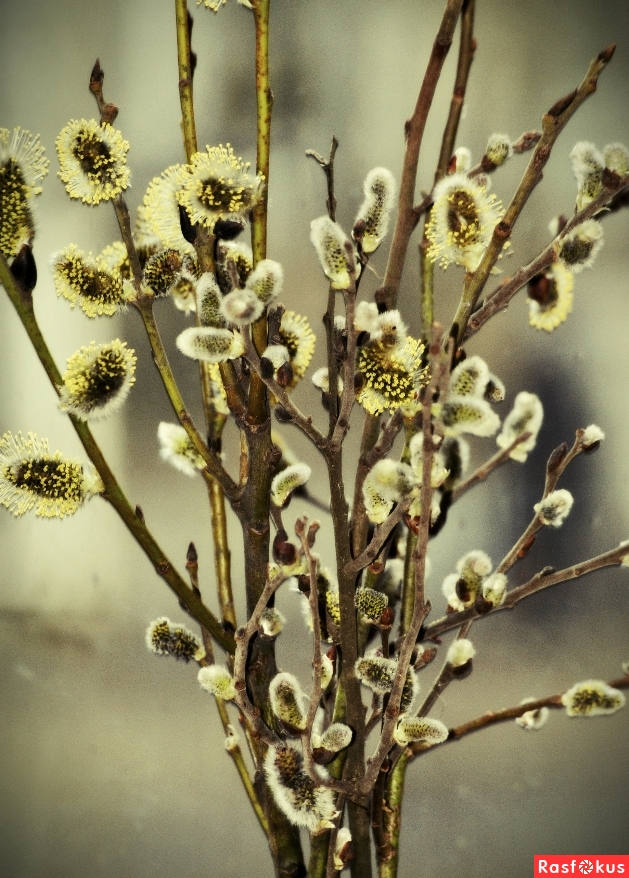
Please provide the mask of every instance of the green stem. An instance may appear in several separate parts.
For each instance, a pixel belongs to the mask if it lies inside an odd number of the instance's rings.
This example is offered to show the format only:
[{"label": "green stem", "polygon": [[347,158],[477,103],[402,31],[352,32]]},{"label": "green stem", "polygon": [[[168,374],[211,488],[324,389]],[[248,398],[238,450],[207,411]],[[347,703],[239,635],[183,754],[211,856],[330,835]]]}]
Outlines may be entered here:
[{"label": "green stem", "polygon": [[190,34],[191,18],[188,11],[186,0],[175,0],[175,5],[179,85],[180,102],[182,114],[182,126],[185,149],[188,161],[197,150],[196,128],[193,101],[193,72]]},{"label": "green stem", "polygon": [[[104,484],[103,498],[112,505],[161,578],[165,581],[194,618],[211,632],[217,643],[228,652],[234,652],[235,646],[232,635],[224,631],[218,620],[176,571],[147,528],[141,515],[132,507],[124,494],[86,423],[71,415],[67,415],[86,452],[99,474]],[[35,351],[54,389],[58,394],[62,378],[42,335],[35,317],[31,297],[18,287],[4,256],[0,256],[0,280],[14,306]]]},{"label": "green stem", "polygon": [[[212,533],[215,552],[215,566],[218,596],[223,621],[235,630],[237,624],[234,608],[224,491],[219,482],[212,478],[208,483],[208,492],[211,514]],[[193,96],[193,68],[191,46],[191,18],[188,12],[186,0],[175,0],[180,103],[182,115],[182,128],[185,150],[188,162],[197,150],[197,143]],[[200,372],[208,441],[219,443],[224,420],[218,418],[215,408],[211,404],[210,380],[206,363],[200,363]],[[198,238],[198,249],[201,263],[206,271],[214,270],[211,243],[203,233]]]},{"label": "green stem", "polygon": [[386,848],[379,862],[378,878],[396,878],[399,864],[399,849],[402,813],[402,806],[406,774],[409,758],[409,751],[405,750],[395,764],[389,775],[387,783],[386,803],[383,809],[384,821],[384,839]]},{"label": "green stem", "polygon": [[[268,838],[268,822],[245,763],[240,746],[236,747],[228,751],[229,755],[233,761],[237,772],[243,785],[245,792],[258,821],[264,833]],[[229,715],[224,701],[220,699],[215,699],[220,719],[226,734],[229,734]]]},{"label": "green stem", "polygon": [[256,70],[257,144],[257,158],[256,165],[257,173],[264,177],[265,183],[261,198],[253,211],[252,236],[252,245],[254,264],[266,257],[267,237],[267,216],[270,156],[271,117],[273,100],[270,86],[269,69],[269,24],[270,0],[255,0],[253,13],[255,22],[256,58]]},{"label": "green stem", "polygon": [[310,852],[308,867],[308,878],[325,878],[326,874],[330,841],[331,835],[330,831],[327,831],[312,837],[311,841]]},{"label": "green stem", "polygon": [[227,496],[234,498],[237,494],[238,487],[224,469],[217,456],[210,451],[193,423],[182,397],[173,373],[154,317],[152,297],[142,297],[138,302],[138,309],[144,325],[152,352],[154,361],[173,409],[180,423],[184,427],[193,446],[203,459],[210,476],[220,484]]}]

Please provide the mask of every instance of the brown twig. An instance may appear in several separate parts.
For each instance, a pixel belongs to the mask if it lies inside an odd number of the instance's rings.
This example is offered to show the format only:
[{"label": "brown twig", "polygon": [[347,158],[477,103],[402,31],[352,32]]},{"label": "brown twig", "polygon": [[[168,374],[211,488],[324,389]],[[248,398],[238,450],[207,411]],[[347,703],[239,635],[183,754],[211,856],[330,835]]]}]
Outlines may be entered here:
[{"label": "brown twig", "polygon": [[454,502],[470,489],[487,478],[490,474],[509,459],[512,452],[516,447],[530,438],[531,433],[525,432],[518,436],[510,445],[505,448],[498,451],[490,458],[481,465],[465,480],[456,485],[452,492],[452,502]]},{"label": "brown twig", "polygon": [[[469,734],[499,723],[510,721],[530,711],[535,711],[545,707],[552,709],[563,709],[561,700],[563,692],[526,702],[522,704],[496,711],[488,711],[475,718],[450,729],[448,739],[442,743],[446,744],[457,741]],[[629,675],[609,681],[608,685],[616,689],[622,689],[629,688]],[[425,748],[410,746],[414,756],[428,752],[431,748]]]},{"label": "brown twig", "polygon": [[385,711],[380,739],[375,751],[367,761],[362,787],[364,793],[369,795],[392,744],[394,730],[399,714],[402,692],[421,626],[430,610],[430,605],[424,598],[425,561],[429,536],[432,489],[432,469],[435,435],[439,435],[439,424],[433,419],[431,410],[434,396],[440,394],[448,373],[448,352],[441,352],[440,339],[436,338],[431,346],[430,352],[432,360],[431,381],[423,391],[422,424],[423,443],[422,448],[422,471],[421,494],[422,510],[414,553],[414,579],[415,591],[412,618],[400,645],[397,659],[398,663],[394,680]]},{"label": "brown twig", "polygon": [[327,440],[312,423],[312,418],[304,414],[294,403],[284,387],[280,386],[273,378],[262,377],[260,358],[254,346],[249,327],[242,327],[242,335],[245,347],[245,357],[261,380],[276,398],[282,407],[289,416],[292,423],[300,429],[312,442],[315,447],[321,450],[326,446]]},{"label": "brown twig", "polygon": [[[554,261],[558,247],[563,238],[579,224],[602,211],[615,197],[625,191],[629,191],[629,178],[625,177],[615,181],[609,180],[610,185],[605,185],[601,193],[591,202],[574,215],[556,238],[547,245],[531,262],[524,266],[513,276],[505,279],[486,299],[484,304],[471,315],[464,336],[464,341],[479,331],[486,322],[498,312],[506,309],[514,296],[534,277],[545,269]],[[600,218],[604,218],[606,214],[602,213]]]},{"label": "brown twig", "polygon": [[234,683],[237,694],[236,703],[248,721],[251,729],[259,737],[269,743],[277,743],[278,738],[275,733],[263,722],[260,709],[251,702],[247,693],[246,673],[247,669],[247,660],[251,642],[259,633],[259,625],[262,614],[277,590],[286,579],[285,574],[281,571],[275,576],[267,579],[252,613],[246,625],[236,631],[234,637],[236,646],[234,656]]},{"label": "brown twig", "polygon": [[545,567],[524,583],[508,591],[502,604],[485,612],[477,607],[473,606],[459,612],[449,614],[428,624],[423,632],[426,640],[435,639],[466,622],[512,608],[521,601],[541,591],[566,581],[580,578],[605,567],[621,565],[629,555],[629,543],[624,543],[615,548],[557,571],[550,567]]},{"label": "brown twig", "polygon": [[326,205],[328,210],[328,214],[331,220],[335,221],[336,215],[336,207],[337,203],[334,188],[334,162],[335,156],[339,143],[335,135],[333,135],[329,156],[327,160],[313,149],[307,149],[305,154],[319,164],[325,174],[327,185],[327,196]]},{"label": "brown twig", "polygon": [[557,101],[542,118],[542,136],[537,144],[521,181],[501,221],[496,225],[490,242],[476,271],[466,274],[463,293],[452,324],[450,335],[461,344],[470,318],[491,271],[510,237],[515,223],[533,190],[541,180],[543,170],[550,156],[553,146],[562,130],[580,106],[596,89],[599,76],[612,57],[615,49],[614,44],[603,49],[591,63],[581,84],[573,92]]},{"label": "brown twig", "polygon": [[419,218],[414,208],[417,171],[419,154],[428,115],[445,59],[451,46],[453,35],[462,6],[463,0],[447,0],[441,23],[431,53],[413,114],[405,126],[406,147],[400,184],[397,219],[387,265],[383,286],[376,294],[377,300],[385,305],[387,309],[395,308],[406,254],[410,237],[416,226]]}]

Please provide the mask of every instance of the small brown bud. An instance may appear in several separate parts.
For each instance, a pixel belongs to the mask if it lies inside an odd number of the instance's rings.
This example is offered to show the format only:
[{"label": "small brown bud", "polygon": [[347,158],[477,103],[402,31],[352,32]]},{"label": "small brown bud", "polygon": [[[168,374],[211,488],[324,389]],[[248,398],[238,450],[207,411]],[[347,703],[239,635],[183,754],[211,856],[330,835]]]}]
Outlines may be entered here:
[{"label": "small brown bud", "polygon": [[292,383],[293,377],[293,370],[289,361],[281,364],[277,371],[276,381],[282,387],[288,387]]},{"label": "small brown bud", "polygon": [[274,409],[275,416],[279,423],[287,423],[291,422],[292,418],[290,414],[280,405],[276,405]]},{"label": "small brown bud", "polygon": [[382,612],[379,619],[378,623],[378,627],[384,630],[388,630],[392,627],[395,616],[395,611],[391,606],[387,606]]}]

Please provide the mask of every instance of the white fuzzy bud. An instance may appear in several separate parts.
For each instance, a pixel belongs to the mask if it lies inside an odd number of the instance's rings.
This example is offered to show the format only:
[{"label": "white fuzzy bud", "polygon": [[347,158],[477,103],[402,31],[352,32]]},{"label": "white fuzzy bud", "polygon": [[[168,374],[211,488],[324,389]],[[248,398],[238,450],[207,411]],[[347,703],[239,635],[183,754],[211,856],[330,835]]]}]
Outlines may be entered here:
[{"label": "white fuzzy bud", "polygon": [[281,507],[285,505],[293,491],[307,482],[311,476],[312,472],[310,467],[304,463],[297,463],[285,468],[275,475],[271,484],[271,499],[274,505]]},{"label": "white fuzzy bud", "polygon": [[605,434],[602,429],[595,424],[592,424],[584,429],[581,439],[581,442],[584,448],[589,448],[605,439]]},{"label": "white fuzzy bud", "polygon": [[337,834],[335,848],[333,857],[334,867],[337,871],[343,870],[351,860],[351,842],[352,838],[350,830],[346,827],[342,827]]},{"label": "white fuzzy bud", "polygon": [[481,590],[484,599],[495,607],[502,604],[506,595],[507,583],[507,577],[501,573],[494,573],[483,582]]},{"label": "white fuzzy bud", "polygon": [[394,732],[394,738],[399,745],[404,747],[413,742],[420,742],[426,746],[432,746],[443,742],[448,739],[449,732],[444,723],[438,720],[425,717],[416,717],[403,715],[399,719]]},{"label": "white fuzzy bud", "polygon": [[352,729],[344,723],[337,722],[331,724],[320,737],[317,745],[333,754],[347,748],[351,742],[353,734]]},{"label": "white fuzzy bud", "polygon": [[493,435],[498,429],[500,425],[500,420],[498,416],[484,399],[466,396],[453,396],[448,397],[443,405],[442,418],[447,436],[454,436],[463,433],[469,433],[476,436],[485,437]]},{"label": "white fuzzy bud", "polygon": [[365,197],[357,215],[354,226],[357,238],[356,228],[358,225],[362,248],[365,253],[371,253],[375,251],[387,234],[390,215],[394,205],[395,195],[395,181],[391,172],[384,168],[378,167],[373,169],[367,174],[363,186]]},{"label": "white fuzzy bud", "polygon": [[569,690],[563,694],[561,700],[569,716],[589,716],[610,714],[615,712],[625,705],[625,695],[619,690],[615,689],[602,680],[583,680],[576,684]]},{"label": "white fuzzy bud", "polygon": [[511,141],[508,135],[504,134],[494,133],[489,137],[485,152],[487,158],[494,166],[499,166],[511,156],[513,151]]},{"label": "white fuzzy bud", "polygon": [[216,327],[224,327],[225,321],[220,308],[222,295],[215,278],[214,274],[206,271],[199,279],[196,286],[197,306],[197,312],[201,326]]},{"label": "white fuzzy bud", "polygon": [[197,679],[201,688],[213,695],[218,699],[227,701],[232,700],[236,697],[236,692],[233,679],[227,668],[221,665],[212,664],[199,669]]},{"label": "white fuzzy bud", "polygon": [[479,355],[473,355],[460,362],[451,373],[449,385],[450,395],[482,397],[489,380],[489,369],[486,362]]},{"label": "white fuzzy bud", "polygon": [[278,636],[282,631],[286,622],[285,616],[277,609],[273,607],[267,607],[261,614],[259,622],[259,626],[265,636],[274,638]]},{"label": "white fuzzy bud", "polygon": [[561,526],[571,510],[574,500],[572,495],[567,489],[558,489],[551,492],[538,503],[534,505],[534,509],[539,516],[543,524],[555,527]]},{"label": "white fuzzy bud", "polygon": [[276,344],[267,346],[262,355],[262,357],[269,360],[272,364],[275,371],[276,371],[284,364],[290,361],[290,355],[288,349],[283,345]]},{"label": "white fuzzy bud", "polygon": [[249,276],[246,283],[246,288],[255,294],[264,307],[268,306],[271,302],[278,298],[282,290],[284,276],[282,266],[276,261],[269,259],[263,259],[258,263],[253,271]]},{"label": "white fuzzy bud", "polygon": [[[522,714],[515,719],[516,724],[521,728],[531,731],[538,730],[544,726],[548,719],[550,711],[546,706],[528,711]],[[535,700],[532,698],[526,698],[520,704],[526,704]]]},{"label": "white fuzzy bud", "polygon": [[378,622],[384,610],[388,605],[389,601],[387,595],[380,591],[367,587],[361,587],[356,590],[355,595],[355,605],[363,620],[370,622]]},{"label": "white fuzzy bud", "polygon": [[226,295],[221,299],[220,306],[221,314],[226,321],[239,327],[249,325],[255,322],[261,315],[264,309],[264,305],[261,301],[251,289],[246,288],[244,289],[236,289]]},{"label": "white fuzzy bud", "polygon": [[629,172],[629,151],[624,144],[616,142],[606,145],[603,150],[603,155],[606,168],[621,176],[626,176]]},{"label": "white fuzzy bud", "polygon": [[458,173],[465,173],[470,169],[472,161],[471,151],[466,147],[462,146],[455,149],[454,156],[456,164],[455,171]]},{"label": "white fuzzy bud", "polygon": [[271,708],[276,717],[291,731],[303,731],[306,726],[306,714],[303,708],[305,699],[304,694],[296,677],[288,672],[280,672],[272,678],[269,688],[269,697]]},{"label": "white fuzzy bud", "polygon": [[541,401],[537,395],[523,391],[516,395],[513,408],[504,421],[501,432],[495,439],[499,448],[506,448],[524,433],[531,433],[530,437],[516,446],[509,455],[511,459],[521,462],[526,461],[528,454],[535,446],[537,438],[543,419],[543,409]]},{"label": "white fuzzy bud", "polygon": [[574,274],[580,273],[583,269],[592,267],[595,259],[603,244],[603,228],[600,222],[593,219],[589,219],[575,227],[566,235],[560,238],[555,247],[558,258],[565,267]]},{"label": "white fuzzy bud", "polygon": [[226,329],[210,327],[189,327],[177,336],[176,343],[178,349],[188,357],[206,362],[217,363],[240,357],[244,351],[244,346],[240,335]]},{"label": "white fuzzy bud", "polygon": [[[325,393],[329,393],[329,371],[327,367],[322,367],[313,372],[311,379],[314,386],[318,389]],[[337,389],[338,395],[341,395],[343,391],[343,381],[341,376],[337,374]]]},{"label": "white fuzzy bud", "polygon": [[340,226],[326,215],[311,221],[311,240],[317,253],[322,269],[330,281],[331,289],[340,290],[348,289],[352,282],[352,276],[357,277],[359,273],[359,267],[356,263],[353,248]]},{"label": "white fuzzy bud", "polygon": [[334,667],[332,662],[328,655],[323,654],[321,658],[322,665],[321,674],[321,687],[322,691],[325,691],[329,685],[334,675]]},{"label": "white fuzzy bud", "polygon": [[203,459],[198,453],[192,444],[186,431],[182,426],[166,422],[160,422],[157,433],[161,458],[185,474],[191,477],[195,476],[205,465]]},{"label": "white fuzzy bud", "polygon": [[372,523],[381,523],[386,519],[394,503],[398,502],[405,496],[409,495],[417,483],[413,470],[409,465],[385,458],[374,465],[365,478],[362,490],[364,503],[367,516]]},{"label": "white fuzzy bud", "polygon": [[[286,745],[280,746],[270,745],[264,760],[264,772],[276,804],[292,824],[305,827],[312,833],[317,834],[334,826],[333,821],[338,815],[334,803],[334,795],[331,789],[318,785],[303,769],[303,761],[300,753],[294,748]],[[327,777],[320,768],[321,775]]]},{"label": "white fuzzy bud", "polygon": [[377,305],[373,302],[361,301],[356,305],[354,317],[354,326],[355,330],[360,332],[365,331],[373,334],[376,332],[378,324],[378,310]]},{"label": "white fuzzy bud", "polygon": [[449,664],[456,668],[464,666],[473,658],[476,653],[475,648],[470,640],[464,638],[460,638],[453,641],[447,652],[446,659]]}]

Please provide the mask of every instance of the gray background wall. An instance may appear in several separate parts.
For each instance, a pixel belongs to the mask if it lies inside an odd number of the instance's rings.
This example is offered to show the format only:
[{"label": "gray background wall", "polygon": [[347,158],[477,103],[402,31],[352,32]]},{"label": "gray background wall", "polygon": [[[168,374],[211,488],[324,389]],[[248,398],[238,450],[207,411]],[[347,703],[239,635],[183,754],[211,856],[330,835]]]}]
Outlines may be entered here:
[{"label": "gray background wall", "polygon": [[[177,606],[106,505],[96,501],[65,522],[0,517],[0,676],[4,707],[0,738],[3,819],[0,830],[0,870],[12,878],[197,875],[271,874],[263,841],[224,755],[213,704],[198,689],[192,669],[154,658],[143,648],[144,627],[159,614],[182,618]],[[119,334],[135,346],[141,359],[136,386],[123,413],[95,429],[133,503],[139,503],[164,548],[182,568],[191,539],[199,548],[203,586],[212,604],[212,565],[206,504],[201,483],[191,483],[156,460],[155,424],[171,417],[134,314],[90,323],[56,298],[47,266],[49,254],[72,242],[97,252],[117,235],[108,207],[92,209],[68,201],[55,174],[54,137],[68,119],[95,114],[86,80],[97,55],[106,73],[106,97],[120,105],[119,126],[131,143],[132,208],[138,204],[149,179],[181,156],[172,4],[25,1],[2,8],[0,124],[39,131],[51,157],[51,172],[38,205],[36,311],[59,365],[80,345]],[[429,590],[440,613],[440,581],[463,551],[479,546],[499,560],[525,525],[542,484],[544,462],[552,447],[595,420],[609,435],[598,454],[577,461],[564,480],[576,498],[574,514],[560,531],[543,534],[513,579],[520,582],[544,564],[564,565],[603,550],[629,536],[626,440],[627,216],[618,215],[605,222],[606,242],[595,271],[577,277],[574,314],[552,337],[528,329],[525,301],[518,300],[470,345],[508,384],[504,413],[519,389],[536,391],[548,413],[538,448],[525,467],[515,463],[463,500],[433,547]],[[362,177],[377,163],[400,175],[403,122],[413,105],[442,7],[441,2],[276,0],[273,8],[272,71],[275,102],[269,254],[286,266],[285,304],[308,314],[317,330],[327,294],[308,240],[309,220],[325,211],[322,174],[303,155],[309,146],[325,153],[334,132],[341,142],[336,163],[340,221],[349,228],[360,200]],[[538,735],[503,726],[428,755],[409,775],[401,876],[529,876],[534,852],[626,851],[627,712],[586,723],[556,715]],[[576,139],[629,142],[626,108],[629,67],[629,7],[623,2],[480,2],[476,27],[478,46],[459,141],[479,155],[491,131],[520,132],[538,126],[542,112],[577,84],[595,53],[614,40],[619,48],[598,89],[563,134],[514,237],[514,253],[505,272],[528,260],[547,240],[547,220],[572,208],[575,191],[567,157]],[[472,678],[449,689],[433,714],[450,725],[528,696],[560,691],[582,677],[614,677],[626,655],[627,573],[614,569],[546,594],[472,631],[478,654]],[[195,10],[194,46],[199,56],[196,96],[200,143],[232,142],[237,152],[254,159],[251,21],[244,9],[231,0],[219,15]],[[0,428],[39,432],[68,454],[82,454],[8,304],[0,298],[3,373]],[[430,186],[456,53],[448,59],[427,133],[418,187]],[[196,412],[194,373],[171,345],[185,321],[166,301],[159,306],[160,323],[191,406]],[[401,301],[412,330],[417,328],[416,264],[411,251]],[[455,302],[460,276],[452,269],[441,281],[439,316],[446,321]],[[290,644],[290,630],[279,646],[282,665],[307,677],[307,656]],[[524,166],[519,158],[494,178],[494,190],[507,202]],[[304,643],[293,596],[278,599]],[[234,580],[241,593],[241,562],[234,551]],[[315,410],[316,397],[303,388],[301,402]],[[298,451],[314,463],[303,441],[291,436]],[[475,444],[478,459],[493,447],[489,441]],[[363,296],[377,287],[376,277],[365,279]],[[377,272],[384,271],[384,251],[372,261]],[[321,554],[332,560],[322,537]]]}]

